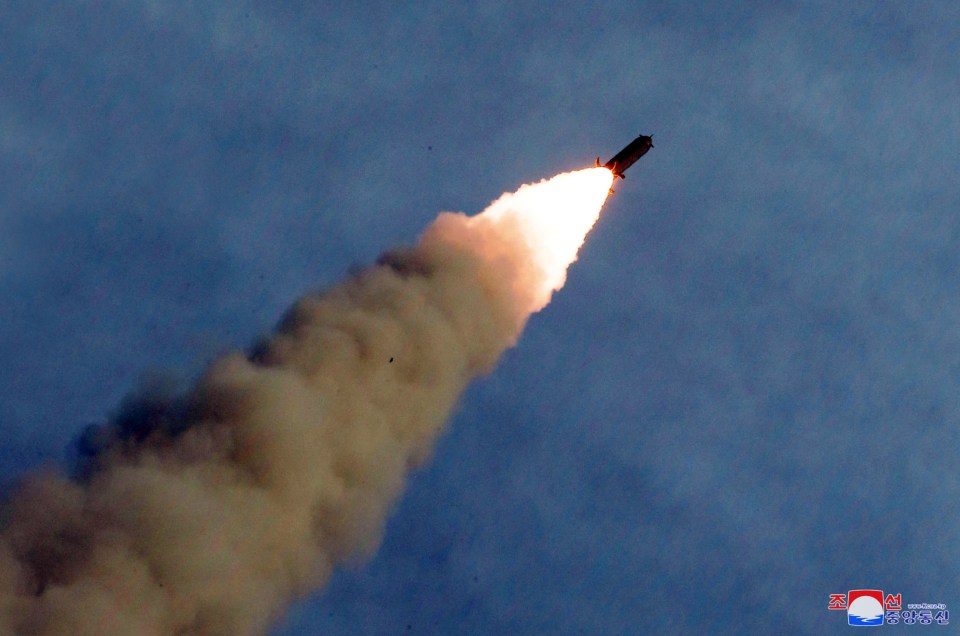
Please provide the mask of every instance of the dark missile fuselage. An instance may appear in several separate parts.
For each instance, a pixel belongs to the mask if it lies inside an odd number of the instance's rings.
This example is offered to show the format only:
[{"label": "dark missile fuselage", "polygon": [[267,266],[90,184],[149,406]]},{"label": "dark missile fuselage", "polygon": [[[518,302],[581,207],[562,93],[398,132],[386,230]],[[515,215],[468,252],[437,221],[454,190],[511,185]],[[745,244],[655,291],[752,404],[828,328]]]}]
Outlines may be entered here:
[{"label": "dark missile fuselage", "polygon": [[615,177],[624,178],[624,172],[653,147],[652,140],[652,136],[640,135],[610,159],[603,167],[607,168],[612,171]]}]

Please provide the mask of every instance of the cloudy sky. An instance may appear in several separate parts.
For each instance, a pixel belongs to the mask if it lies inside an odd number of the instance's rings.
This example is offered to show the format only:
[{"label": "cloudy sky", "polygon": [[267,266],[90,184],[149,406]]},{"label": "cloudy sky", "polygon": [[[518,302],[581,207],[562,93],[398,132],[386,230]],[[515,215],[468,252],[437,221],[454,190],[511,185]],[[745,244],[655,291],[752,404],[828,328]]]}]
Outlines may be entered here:
[{"label": "cloudy sky", "polygon": [[339,571],[325,591],[294,606],[272,635],[436,633],[844,633],[846,616],[826,609],[829,594],[867,587],[902,593],[904,602],[940,602],[959,612],[960,422],[960,11],[953,3],[769,3],[664,7],[656,3],[422,3],[410,10],[383,3],[106,1],[96,2],[8,2],[0,23],[0,474],[5,484],[44,461],[68,465],[71,443],[86,425],[109,418],[126,393],[150,378],[187,385],[213,357],[262,337],[297,296],[332,284],[388,247],[411,243],[440,210],[479,211],[506,190],[608,157],[638,134],[654,134],[656,147],[620,183],[562,290],[491,376],[470,387],[428,467],[415,474],[389,522],[383,547],[372,561]]}]

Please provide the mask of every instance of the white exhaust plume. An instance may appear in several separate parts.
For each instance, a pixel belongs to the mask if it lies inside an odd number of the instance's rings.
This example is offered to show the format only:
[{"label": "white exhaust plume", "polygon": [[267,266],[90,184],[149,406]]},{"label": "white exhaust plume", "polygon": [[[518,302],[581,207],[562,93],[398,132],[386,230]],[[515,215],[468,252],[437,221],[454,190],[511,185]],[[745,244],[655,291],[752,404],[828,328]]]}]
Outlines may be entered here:
[{"label": "white exhaust plume", "polygon": [[429,227],[416,247],[387,254],[379,263],[328,292],[299,299],[272,336],[250,354],[235,353],[214,361],[186,396],[141,409],[136,427],[122,417],[89,437],[98,448],[75,480],[51,472],[29,475],[7,501],[0,532],[0,634],[71,635],[234,635],[263,633],[290,601],[322,585],[339,562],[372,554],[378,546],[385,520],[409,470],[424,461],[466,383],[490,369],[502,352],[515,343],[530,314],[546,306],[597,217],[613,180],[609,169],[595,168],[568,173],[503,196],[477,217],[444,213]]}]

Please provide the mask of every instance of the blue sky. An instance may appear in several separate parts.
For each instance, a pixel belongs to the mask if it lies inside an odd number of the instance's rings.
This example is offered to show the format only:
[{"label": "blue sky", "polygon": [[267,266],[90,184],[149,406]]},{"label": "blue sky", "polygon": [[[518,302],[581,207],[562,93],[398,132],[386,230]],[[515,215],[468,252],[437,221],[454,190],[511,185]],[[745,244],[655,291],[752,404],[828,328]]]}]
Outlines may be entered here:
[{"label": "blue sky", "polygon": [[861,587],[901,592],[905,602],[941,602],[958,611],[960,320],[960,87],[959,10],[950,3],[768,3],[666,7],[655,3],[421,4],[413,10],[378,4],[154,2],[12,2],[0,23],[0,418],[0,475],[7,482],[43,462],[66,463],[71,442],[87,424],[105,419],[143,378],[165,377],[185,386],[213,357],[265,335],[297,295],[330,285],[391,246],[409,244],[440,210],[480,211],[503,191],[608,157],[639,133],[654,134],[656,146],[620,183],[562,290],[491,376],[470,387],[428,467],[413,476],[373,562],[339,571],[326,591],[295,606],[273,634],[412,633],[824,633],[847,630],[843,613],[826,611],[828,594]]}]

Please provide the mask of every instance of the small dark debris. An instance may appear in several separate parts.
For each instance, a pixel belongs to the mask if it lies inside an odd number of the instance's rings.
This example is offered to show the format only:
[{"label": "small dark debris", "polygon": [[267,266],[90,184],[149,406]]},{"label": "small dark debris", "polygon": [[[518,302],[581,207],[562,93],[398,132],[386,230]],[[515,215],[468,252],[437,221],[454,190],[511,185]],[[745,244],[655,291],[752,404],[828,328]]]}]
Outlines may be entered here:
[{"label": "small dark debris", "polygon": [[394,358],[392,356],[389,360],[390,363],[393,363],[394,362]]}]

